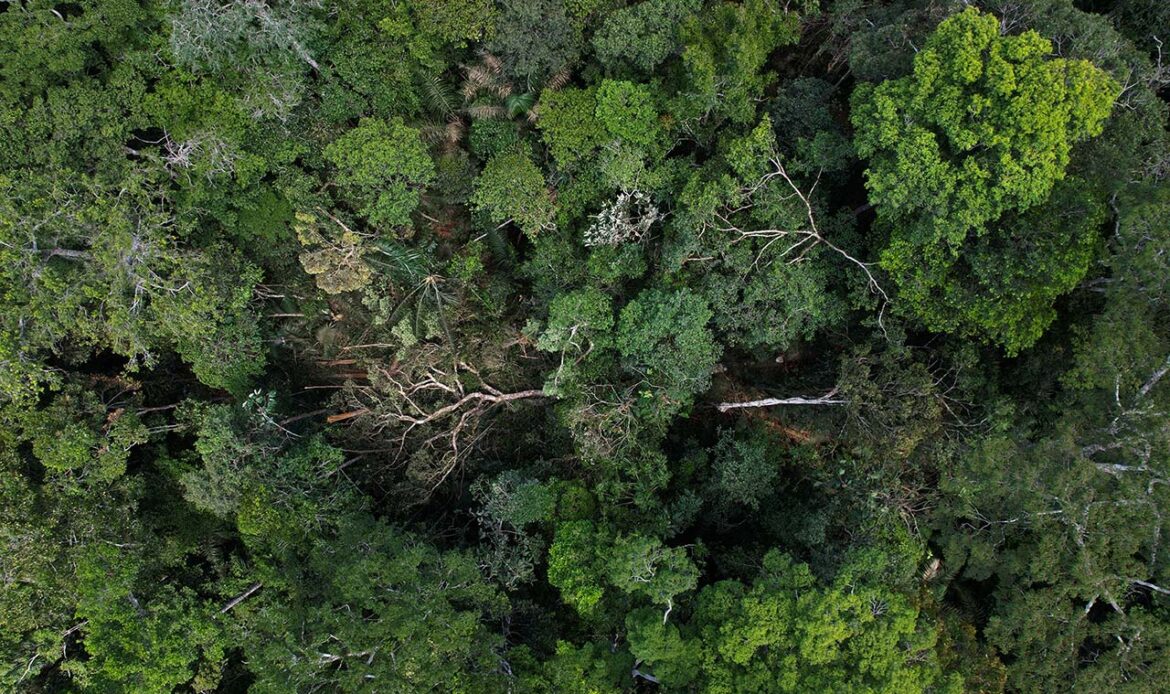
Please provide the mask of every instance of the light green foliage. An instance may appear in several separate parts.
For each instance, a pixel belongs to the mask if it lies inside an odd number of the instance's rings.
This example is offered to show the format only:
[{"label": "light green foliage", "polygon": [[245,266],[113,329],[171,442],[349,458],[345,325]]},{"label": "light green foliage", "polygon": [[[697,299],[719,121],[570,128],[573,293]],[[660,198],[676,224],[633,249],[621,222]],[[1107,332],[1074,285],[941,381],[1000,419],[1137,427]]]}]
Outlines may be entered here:
[{"label": "light green foliage", "polygon": [[623,691],[633,660],[625,650],[614,651],[608,644],[592,642],[576,647],[566,641],[558,641],[554,655],[542,665],[545,679],[540,688],[534,687],[531,691],[555,691],[567,694],[617,694]]},{"label": "light green foliage", "polygon": [[845,572],[831,584],[818,583],[806,566],[775,550],[764,556],[763,570],[750,586],[734,581],[721,581],[701,589],[690,621],[680,629],[644,612],[633,613],[628,620],[631,651],[668,687],[716,692],[896,691],[903,692],[962,692],[962,684],[956,675],[943,674],[935,649],[939,630],[908,598],[872,580]]},{"label": "light green foliage", "polygon": [[671,410],[684,409],[689,406],[694,395],[706,389],[722,350],[706,327],[713,314],[706,302],[699,296],[688,290],[668,291],[653,289],[645,291],[622,309],[617,329],[616,346],[624,358],[627,370],[641,377],[648,388],[646,396],[654,399],[654,406]]},{"label": "light green foliage", "polygon": [[597,101],[596,114],[598,120],[611,135],[634,146],[646,148],[651,147],[659,137],[660,130],[651,90],[646,86],[624,81],[605,80],[598,88],[596,96]]},{"label": "light green foliage", "polygon": [[646,0],[615,11],[607,15],[592,39],[594,50],[602,65],[614,71],[629,67],[645,72],[651,71],[682,47],[678,35],[678,27],[683,21],[697,13],[702,5],[701,0]]},{"label": "light green foliage", "polygon": [[1022,213],[1008,212],[997,223],[998,233],[989,233],[968,241],[963,251],[964,256],[949,269],[946,302],[963,310],[956,318],[944,315],[932,318],[935,328],[963,331],[964,321],[1014,351],[1034,343],[1057,316],[1053,306],[1058,297],[1072,289],[1085,275],[1098,249],[1099,230],[1105,220],[1106,206],[1095,198],[1087,182],[1070,177],[1055,184],[1050,197],[1045,203]]},{"label": "light green foliage", "polygon": [[361,289],[370,283],[373,276],[373,267],[365,261],[365,256],[374,250],[367,236],[351,229],[335,218],[322,219],[313,213],[297,212],[294,227],[299,242],[305,249],[299,257],[302,266],[307,273],[314,276],[318,287],[329,294],[334,294]]},{"label": "light green foliage", "polygon": [[582,89],[568,88],[542,93],[538,108],[539,118],[537,123],[544,141],[559,166],[567,168],[589,158],[606,140],[605,127],[595,114],[599,106],[596,100],[597,89],[593,88]]},{"label": "light green foliage", "polygon": [[420,190],[435,179],[435,167],[416,129],[408,127],[399,120],[386,121],[364,118],[357,127],[347,132],[325,149],[324,157],[337,168],[336,180],[357,211],[377,227],[402,227],[410,224],[411,216],[419,202]]},{"label": "light green foliage", "polygon": [[471,201],[477,208],[487,213],[493,223],[502,224],[511,221],[531,237],[553,227],[555,208],[548,192],[543,174],[533,162],[525,147],[516,146],[492,158],[476,180]]},{"label": "light green foliage", "polygon": [[[882,265],[897,280],[903,305],[933,329],[972,331],[999,342],[1013,352],[1030,345],[1040,333],[1035,320],[1029,321],[1037,303],[1043,305],[1075,284],[1084,273],[1084,260],[1072,263],[1042,285],[1022,291],[1012,282],[1002,289],[980,287],[997,310],[987,316],[987,306],[972,305],[962,289],[967,266],[974,277],[999,272],[1004,263],[1021,262],[1021,275],[1033,256],[1020,257],[1019,248],[1032,234],[1002,218],[1006,213],[1026,211],[1047,201],[1055,183],[1064,178],[1072,144],[1100,133],[1118,90],[1117,83],[1087,61],[1050,58],[1051,44],[1033,32],[1001,37],[997,19],[971,8],[941,24],[914,60],[914,75],[874,86],[862,85],[854,92],[852,117],[858,153],[869,160],[867,188],[891,237],[882,254]],[[1038,244],[1041,249],[1083,244],[1080,230],[1057,241]],[[980,257],[970,247],[981,242],[1006,249]]]},{"label": "light green foliage", "polygon": [[559,590],[563,601],[573,607],[582,615],[589,615],[596,610],[605,592],[603,575],[604,547],[605,539],[590,520],[577,520],[560,523],[557,527],[553,542],[548,552],[548,582]]},{"label": "light green foliage", "polygon": [[76,616],[84,622],[85,647],[89,660],[70,662],[68,669],[86,687],[98,691],[170,692],[192,679],[197,662],[202,658],[215,664],[224,657],[222,626],[216,623],[214,607],[199,598],[189,589],[167,585],[152,585],[139,573],[145,568],[122,550],[112,546],[95,545],[77,568],[80,595]]}]

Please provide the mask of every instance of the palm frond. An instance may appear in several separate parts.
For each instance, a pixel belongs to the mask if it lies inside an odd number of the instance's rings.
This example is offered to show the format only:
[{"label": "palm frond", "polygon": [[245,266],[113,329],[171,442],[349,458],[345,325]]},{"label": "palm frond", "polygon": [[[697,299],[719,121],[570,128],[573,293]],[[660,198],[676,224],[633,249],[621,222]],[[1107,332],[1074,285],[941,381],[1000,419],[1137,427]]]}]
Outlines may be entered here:
[{"label": "palm frond", "polygon": [[503,81],[499,81],[492,85],[490,91],[495,97],[503,100],[508,98],[513,92],[513,85],[509,82]]},{"label": "palm frond", "polygon": [[449,119],[445,127],[444,141],[449,146],[455,146],[461,141],[466,131],[466,126],[461,118],[456,116]]},{"label": "palm frond", "polygon": [[481,61],[486,68],[496,75],[502,74],[502,62],[497,56],[485,50],[480,52]]},{"label": "palm frond", "polygon": [[473,65],[465,69],[465,78],[461,87],[461,92],[466,102],[472,100],[481,91],[487,89],[496,83],[496,76],[482,65]]},{"label": "palm frond", "polygon": [[420,78],[422,95],[429,109],[444,116],[449,116],[456,111],[456,98],[451,88],[439,75],[427,74]]},{"label": "palm frond", "polygon": [[480,119],[497,119],[506,118],[509,114],[508,109],[501,106],[490,104],[479,104],[468,107],[467,111],[473,118]]},{"label": "palm frond", "polygon": [[536,102],[536,94],[531,92],[513,95],[505,99],[505,103],[509,117],[514,118],[527,113],[531,111]]},{"label": "palm frond", "polygon": [[556,91],[565,87],[569,82],[573,73],[570,68],[566,66],[555,73],[549,78],[545,86],[546,90]]},{"label": "palm frond", "polygon": [[394,279],[404,284],[413,284],[425,277],[429,269],[426,257],[416,249],[408,247],[394,239],[386,238],[377,238],[373,243],[380,255],[367,258],[388,271]]},{"label": "palm frond", "polygon": [[434,145],[443,142],[447,139],[447,124],[423,124],[419,129],[422,140],[430,145]]}]

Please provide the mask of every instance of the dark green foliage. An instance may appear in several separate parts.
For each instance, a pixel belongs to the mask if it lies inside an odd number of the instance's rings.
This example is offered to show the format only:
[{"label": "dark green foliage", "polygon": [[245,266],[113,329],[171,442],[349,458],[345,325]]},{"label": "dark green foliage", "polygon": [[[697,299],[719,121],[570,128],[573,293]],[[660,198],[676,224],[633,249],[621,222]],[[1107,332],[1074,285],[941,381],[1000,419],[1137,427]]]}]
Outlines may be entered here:
[{"label": "dark green foliage", "polygon": [[695,14],[702,5],[698,0],[647,0],[616,11],[608,15],[592,39],[595,52],[602,65],[611,70],[633,68],[643,72],[650,72],[681,48],[681,43],[677,35],[679,25],[687,18]]},{"label": "dark green foliage", "polygon": [[531,86],[541,85],[557,72],[570,67],[579,53],[581,42],[581,28],[570,18],[563,0],[501,0],[499,13],[494,35],[488,43],[489,49],[501,57],[506,72],[511,78]]},{"label": "dark green foliage", "polygon": [[364,691],[372,678],[397,691],[416,691],[424,689],[490,691],[502,681],[495,652],[500,638],[490,633],[480,618],[501,608],[504,603],[494,589],[482,579],[471,556],[456,552],[444,552],[367,516],[341,516],[333,518],[338,530],[320,537],[307,547],[307,555],[274,567],[274,589],[265,593],[257,606],[240,618],[246,631],[244,646],[259,691],[324,688],[336,691]]}]

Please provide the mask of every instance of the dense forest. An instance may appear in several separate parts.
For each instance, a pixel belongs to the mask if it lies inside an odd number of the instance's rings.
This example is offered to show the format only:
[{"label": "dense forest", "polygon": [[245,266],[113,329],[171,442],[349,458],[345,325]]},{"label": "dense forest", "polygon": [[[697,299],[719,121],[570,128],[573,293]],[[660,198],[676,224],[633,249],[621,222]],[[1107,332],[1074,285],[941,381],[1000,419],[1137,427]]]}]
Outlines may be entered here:
[{"label": "dense forest", "polygon": [[0,690],[13,692],[750,693],[1167,692],[1170,681],[1170,452],[1170,2],[1143,0],[0,0]]}]

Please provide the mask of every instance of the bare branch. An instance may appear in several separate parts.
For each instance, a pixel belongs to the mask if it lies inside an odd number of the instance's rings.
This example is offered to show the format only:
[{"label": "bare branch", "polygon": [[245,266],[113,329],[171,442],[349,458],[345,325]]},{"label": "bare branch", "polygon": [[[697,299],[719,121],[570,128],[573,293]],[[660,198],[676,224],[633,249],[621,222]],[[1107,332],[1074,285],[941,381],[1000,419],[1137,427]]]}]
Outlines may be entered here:
[{"label": "bare branch", "polygon": [[262,588],[262,582],[256,582],[243,592],[231,600],[220,609],[220,614],[225,614],[233,609],[258,591]]},{"label": "bare branch", "polygon": [[835,388],[824,395],[813,398],[800,397],[778,398],[768,398],[743,402],[725,402],[717,404],[715,408],[722,412],[726,412],[733,409],[796,405],[814,405],[814,406],[847,404],[846,400],[834,397],[839,389]]}]

